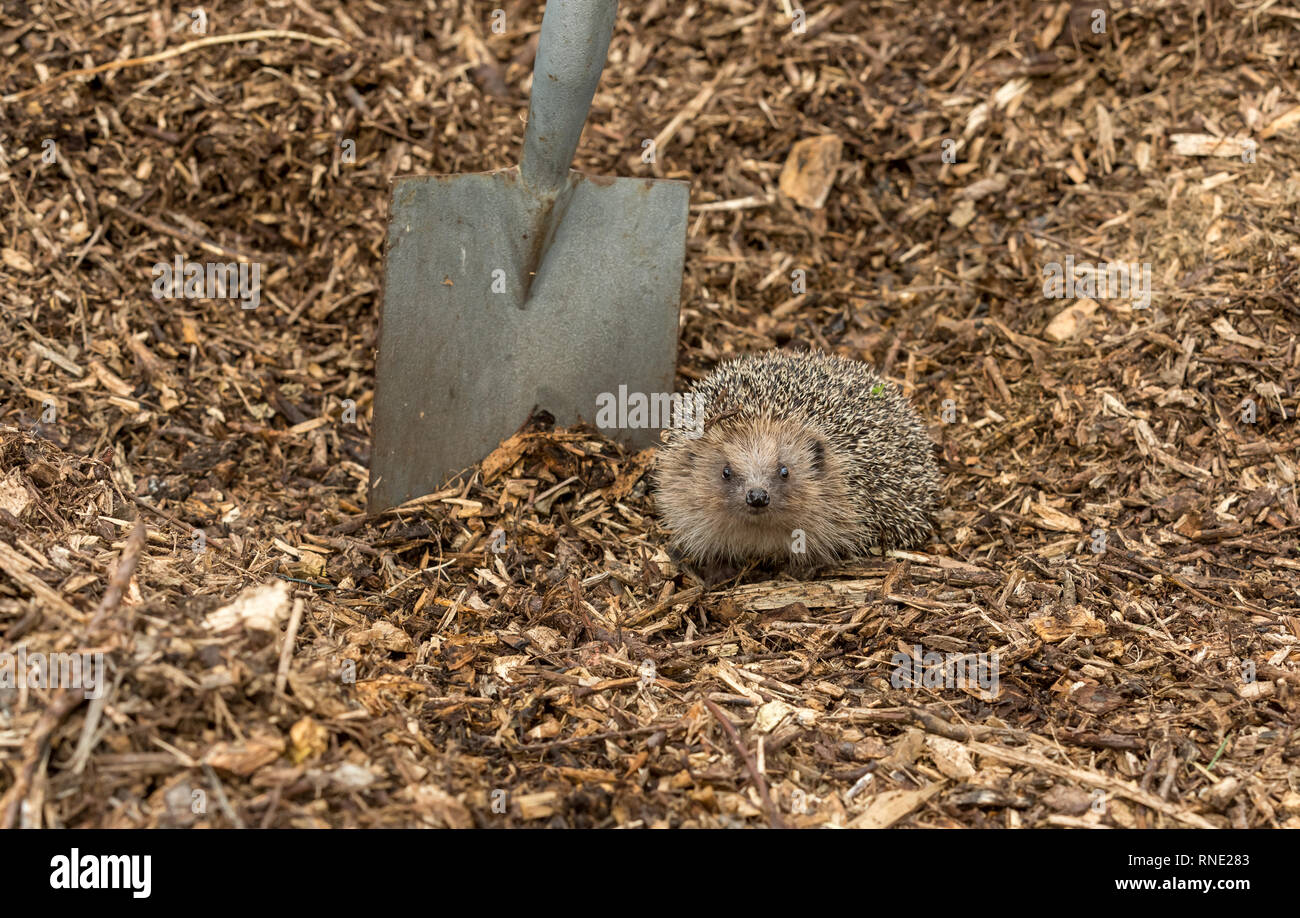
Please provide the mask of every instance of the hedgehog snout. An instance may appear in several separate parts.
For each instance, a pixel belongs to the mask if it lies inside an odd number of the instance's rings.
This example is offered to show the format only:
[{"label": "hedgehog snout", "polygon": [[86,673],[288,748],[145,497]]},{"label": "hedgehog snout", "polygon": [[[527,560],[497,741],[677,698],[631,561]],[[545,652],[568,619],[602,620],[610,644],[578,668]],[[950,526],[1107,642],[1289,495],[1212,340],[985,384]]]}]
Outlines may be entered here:
[{"label": "hedgehog snout", "polygon": [[749,507],[757,509],[766,507],[770,503],[768,492],[762,488],[750,488],[745,495],[745,499],[746,503]]}]

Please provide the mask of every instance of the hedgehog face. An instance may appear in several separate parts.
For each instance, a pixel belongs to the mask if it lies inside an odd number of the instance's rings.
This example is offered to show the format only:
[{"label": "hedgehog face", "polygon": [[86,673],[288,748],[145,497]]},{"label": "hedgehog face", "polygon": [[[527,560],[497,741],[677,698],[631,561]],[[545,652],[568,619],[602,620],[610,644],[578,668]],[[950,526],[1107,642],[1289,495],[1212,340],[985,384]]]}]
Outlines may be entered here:
[{"label": "hedgehog face", "polygon": [[771,529],[776,537],[787,538],[794,529],[801,528],[800,511],[809,506],[822,478],[825,448],[820,438],[798,425],[773,422],[738,426],[709,433],[694,445],[694,476],[700,481],[712,481],[704,490],[712,492],[709,510],[739,527]]},{"label": "hedgehog face", "polygon": [[800,562],[830,558],[844,549],[841,533],[850,532],[858,509],[852,503],[843,465],[821,432],[796,419],[744,416],[708,426],[701,437],[674,441],[660,454],[656,474],[658,507],[679,549],[691,557],[736,560],[771,558]]},{"label": "hedgehog face", "polygon": [[[779,444],[763,441],[746,444],[732,444],[730,449],[719,450],[713,463],[722,462],[720,487],[729,512],[755,517],[776,517],[789,502],[788,488],[790,481],[789,459],[785,458]],[[801,476],[795,476],[796,488]]]}]

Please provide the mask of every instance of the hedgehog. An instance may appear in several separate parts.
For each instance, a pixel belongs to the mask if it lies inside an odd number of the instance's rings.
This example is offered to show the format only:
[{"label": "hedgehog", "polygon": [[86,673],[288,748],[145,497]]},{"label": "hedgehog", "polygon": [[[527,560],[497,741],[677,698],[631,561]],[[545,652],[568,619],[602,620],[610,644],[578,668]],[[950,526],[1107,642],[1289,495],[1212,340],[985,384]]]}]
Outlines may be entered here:
[{"label": "hedgehog", "polygon": [[863,362],[825,353],[774,351],[740,358],[721,365],[692,389],[694,404],[702,405],[704,423],[691,430],[679,424],[668,431],[658,453],[654,478],[657,508],[678,555],[716,568],[754,561],[805,566],[860,557],[872,549],[912,548],[929,538],[940,480],[927,430],[902,393]]}]

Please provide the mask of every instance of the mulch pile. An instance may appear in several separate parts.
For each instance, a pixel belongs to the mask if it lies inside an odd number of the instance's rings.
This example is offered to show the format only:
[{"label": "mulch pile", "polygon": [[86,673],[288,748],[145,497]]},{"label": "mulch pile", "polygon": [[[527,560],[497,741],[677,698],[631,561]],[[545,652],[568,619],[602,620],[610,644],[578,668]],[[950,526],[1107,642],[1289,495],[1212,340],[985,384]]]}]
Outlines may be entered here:
[{"label": "mulch pile", "polygon": [[[756,570],[711,590],[669,560],[645,475],[653,454],[630,454],[588,429],[526,429],[442,491],[375,517],[364,512],[388,179],[403,173],[488,171],[518,160],[541,5],[505,0],[502,33],[482,3],[216,2],[200,25],[184,9],[110,1],[81,10],[8,4],[0,19],[0,630],[4,652],[102,652],[107,688],[98,698],[14,679],[0,687],[0,826],[1300,826],[1300,509],[1296,502],[1300,209],[1300,12],[1280,4],[1137,4],[1109,9],[1099,32],[1093,4],[819,3],[796,33],[780,5],[729,1],[624,5],[576,166],[597,173],[685,178],[693,182],[679,367],[684,384],[730,354],[776,347],[817,347],[868,359],[905,388],[932,426],[947,481],[934,543],[823,572],[807,582]],[[262,303],[151,297],[154,264],[251,260],[262,265]],[[1149,264],[1152,299],[1044,297],[1044,269],[1065,262]],[[997,687],[900,682],[896,657],[997,653]],[[830,136],[799,162],[834,170],[824,207],[799,202],[801,174],[782,174],[796,141]]]}]

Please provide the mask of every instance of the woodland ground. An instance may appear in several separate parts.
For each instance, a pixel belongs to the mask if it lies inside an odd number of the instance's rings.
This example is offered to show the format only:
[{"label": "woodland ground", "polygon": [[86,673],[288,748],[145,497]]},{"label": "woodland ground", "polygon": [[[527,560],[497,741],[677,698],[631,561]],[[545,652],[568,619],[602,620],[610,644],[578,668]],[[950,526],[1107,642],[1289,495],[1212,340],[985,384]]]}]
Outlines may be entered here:
[{"label": "woodland ground", "polygon": [[[1296,497],[1300,220],[1300,9],[1292,2],[1143,3],[1110,7],[1099,32],[1093,3],[811,3],[800,35],[779,2],[625,3],[576,164],[592,173],[685,178],[692,183],[679,365],[683,384],[731,353],[807,345],[867,359],[905,388],[932,426],[946,483],[935,542],[797,581],[753,572],[710,592],[669,562],[644,473],[652,462],[582,429],[524,433],[441,493],[373,518],[364,512],[388,180],[405,172],[481,172],[518,161],[541,4],[264,0],[206,5],[206,38],[193,32],[189,6],[60,0],[0,5],[0,634],[5,652],[103,652],[109,688],[99,699],[20,682],[0,690],[0,826],[1300,826],[1300,511]],[[153,266],[177,258],[262,264],[262,303],[152,298]],[[1064,261],[1150,264],[1153,293],[1148,309],[1128,299],[1045,298],[1043,270]],[[891,685],[895,653],[999,654],[998,691]],[[824,208],[801,207],[777,191],[793,143],[835,134],[843,150]],[[656,163],[641,162],[645,138],[658,139]]]}]

